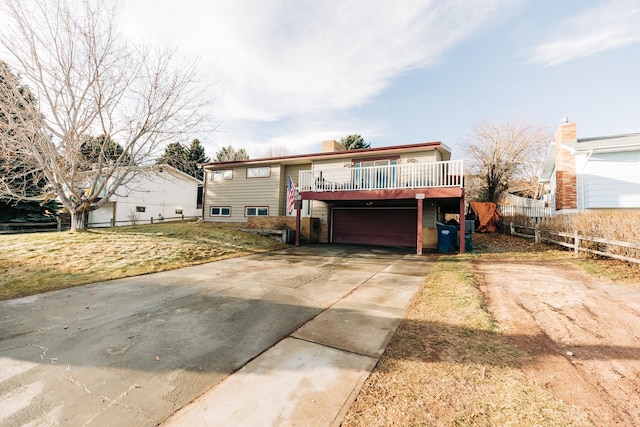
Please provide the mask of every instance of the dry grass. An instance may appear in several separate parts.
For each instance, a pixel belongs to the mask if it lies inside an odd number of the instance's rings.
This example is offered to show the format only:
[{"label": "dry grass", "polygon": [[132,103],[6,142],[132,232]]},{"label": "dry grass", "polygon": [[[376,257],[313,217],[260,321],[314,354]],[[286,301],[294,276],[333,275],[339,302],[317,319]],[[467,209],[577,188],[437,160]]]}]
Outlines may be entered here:
[{"label": "dry grass", "polygon": [[497,235],[487,236],[475,235],[481,254],[441,258],[413,301],[405,318],[345,419],[343,426],[462,426],[535,425],[580,426],[590,425],[586,414],[561,402],[540,386],[529,382],[520,368],[528,360],[528,356],[496,332],[492,318],[484,308],[482,295],[475,282],[470,260],[479,256],[513,256],[540,256],[545,257],[564,256],[561,252],[551,251],[543,246],[533,247],[521,239],[521,247],[513,236]]},{"label": "dry grass", "polygon": [[230,257],[280,248],[284,245],[267,238],[209,224],[179,223],[162,224],[108,229],[96,229],[85,232],[38,233],[15,235],[0,235],[0,274],[0,300],[29,295],[99,281],[132,276],[182,267]]},{"label": "dry grass", "polygon": [[[580,235],[635,244],[640,244],[640,216],[638,212],[626,211],[591,211],[573,214],[557,215],[546,219],[539,224],[539,228],[543,230],[550,230],[556,232],[564,232],[572,234],[577,230]],[[640,250],[595,242],[582,241],[581,246],[589,249],[602,251],[633,258],[640,259]],[[535,225],[530,219],[522,216],[505,218],[505,223],[512,222],[519,225],[531,227]],[[584,257],[597,258],[597,256],[583,253]],[[572,243],[574,239],[564,239],[568,243]],[[636,267],[640,272],[640,264]],[[557,235],[552,237],[558,239]]]}]

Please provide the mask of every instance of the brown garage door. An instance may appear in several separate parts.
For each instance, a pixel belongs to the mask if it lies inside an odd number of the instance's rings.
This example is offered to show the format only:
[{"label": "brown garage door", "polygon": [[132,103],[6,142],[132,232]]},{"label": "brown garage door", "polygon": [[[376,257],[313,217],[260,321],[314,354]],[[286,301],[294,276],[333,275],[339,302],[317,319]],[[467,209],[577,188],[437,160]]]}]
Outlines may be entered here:
[{"label": "brown garage door", "polygon": [[416,208],[364,208],[360,209],[350,208],[334,208],[332,212],[332,243],[362,244],[384,246],[398,246],[411,247],[416,245],[417,231],[416,232],[417,214]]}]

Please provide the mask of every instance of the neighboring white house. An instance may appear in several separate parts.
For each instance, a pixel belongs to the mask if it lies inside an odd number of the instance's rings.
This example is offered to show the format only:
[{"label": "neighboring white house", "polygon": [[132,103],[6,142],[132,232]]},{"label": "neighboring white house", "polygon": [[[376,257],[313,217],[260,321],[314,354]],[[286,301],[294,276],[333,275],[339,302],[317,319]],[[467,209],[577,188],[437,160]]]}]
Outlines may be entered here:
[{"label": "neighboring white house", "polygon": [[202,216],[202,207],[198,205],[198,194],[202,187],[199,180],[168,165],[155,165],[137,174],[131,181],[120,187],[107,203],[97,210],[89,212],[88,227],[102,227],[130,225],[138,223],[148,223],[166,219]]},{"label": "neighboring white house", "polygon": [[565,120],[555,135],[555,142],[550,146],[540,178],[550,186],[549,202],[553,212],[558,213],[591,210],[614,209],[640,209],[640,133],[580,139],[576,138],[576,125]]}]

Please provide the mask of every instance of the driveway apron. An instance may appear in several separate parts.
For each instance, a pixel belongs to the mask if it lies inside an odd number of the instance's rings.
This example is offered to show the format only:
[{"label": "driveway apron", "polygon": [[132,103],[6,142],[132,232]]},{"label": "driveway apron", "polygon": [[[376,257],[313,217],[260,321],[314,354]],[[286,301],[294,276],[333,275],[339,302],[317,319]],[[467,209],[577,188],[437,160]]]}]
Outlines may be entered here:
[{"label": "driveway apron", "polygon": [[314,245],[231,259],[166,272],[94,284],[23,298],[0,302],[0,425],[132,426],[175,425],[328,425],[339,421],[394,332],[410,300],[430,269],[430,258],[413,256],[402,250],[342,246]]}]

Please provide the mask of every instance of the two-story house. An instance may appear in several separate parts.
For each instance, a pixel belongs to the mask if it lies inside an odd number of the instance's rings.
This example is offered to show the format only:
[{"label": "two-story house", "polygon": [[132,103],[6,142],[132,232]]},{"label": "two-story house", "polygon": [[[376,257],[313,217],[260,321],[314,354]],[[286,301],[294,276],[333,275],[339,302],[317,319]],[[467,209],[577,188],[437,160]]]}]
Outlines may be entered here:
[{"label": "two-story house", "polygon": [[587,138],[577,138],[576,125],[565,118],[555,134],[554,141],[550,146],[539,180],[549,186],[549,203],[553,212],[562,213],[591,210],[631,209],[636,210],[640,209],[640,133]]},{"label": "two-story house", "polygon": [[[438,238],[436,224],[444,221],[445,214],[454,213],[464,217],[463,166],[462,161],[452,161],[449,147],[439,142],[435,142],[344,151],[336,141],[324,141],[323,152],[318,153],[205,164],[203,221],[248,223],[257,218],[269,219],[272,224],[276,218],[289,225],[296,224],[297,236],[325,243],[338,243],[409,247],[415,247],[419,254],[425,248],[436,248]],[[464,251],[464,221],[461,221],[461,251]]]}]

